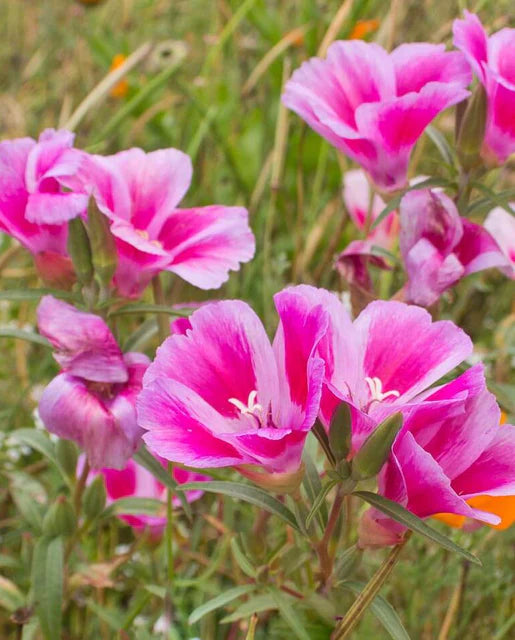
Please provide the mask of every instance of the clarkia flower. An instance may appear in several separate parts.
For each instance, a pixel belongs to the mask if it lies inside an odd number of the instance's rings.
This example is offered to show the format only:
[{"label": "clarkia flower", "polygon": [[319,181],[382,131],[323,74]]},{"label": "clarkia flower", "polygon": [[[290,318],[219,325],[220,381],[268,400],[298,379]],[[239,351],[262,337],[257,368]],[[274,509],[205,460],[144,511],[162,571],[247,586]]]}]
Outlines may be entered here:
[{"label": "clarkia flower", "polygon": [[505,267],[498,267],[509,277],[515,280],[515,203],[511,203],[511,208],[513,212],[511,214],[502,207],[495,207],[487,216],[484,223],[484,227],[491,235],[495,240],[505,255],[508,261]]},{"label": "clarkia flower", "polygon": [[239,301],[224,301],[203,305],[189,317],[191,328],[183,327],[185,333],[177,333],[166,339],[145,375],[143,389],[138,399],[138,424],[147,431],[144,439],[148,446],[165,459],[196,467],[214,467],[256,465],[272,473],[294,473],[299,469],[304,441],[317,416],[323,376],[323,362],[313,352],[327,328],[327,315],[321,306],[308,309],[304,300],[288,290],[274,296],[280,322],[272,346],[259,319],[246,303]]},{"label": "clarkia flower", "polygon": [[[401,504],[422,518],[439,513],[453,513],[495,524],[499,522],[498,516],[470,506],[468,499],[481,495],[512,495],[515,487],[515,427],[507,425],[498,429],[500,413],[494,397],[486,388],[482,365],[475,365],[451,382],[436,387],[432,386],[467,358],[472,353],[472,343],[463,331],[448,321],[433,322],[428,312],[421,308],[397,302],[376,301],[372,303],[352,322],[343,306],[332,293],[302,285],[293,290],[315,309],[322,305],[330,315],[329,326],[316,351],[325,363],[325,381],[321,404],[321,419],[328,426],[335,407],[342,401],[348,404],[352,421],[351,458],[359,450],[370,433],[391,414],[402,412],[404,423],[394,442],[390,456],[379,474],[379,493]],[[370,510],[362,523],[361,538],[363,545],[395,543],[403,532],[401,527],[377,511]]]},{"label": "clarkia flower", "polygon": [[[337,258],[336,266],[338,270],[350,284],[354,284],[368,291],[372,291],[372,283],[367,267],[372,264],[382,269],[390,269],[385,259],[375,248],[391,250],[396,240],[398,229],[397,212],[392,212],[374,229],[369,233],[365,239],[352,241]],[[379,215],[386,206],[383,200],[377,194],[373,196],[369,215],[369,210],[371,191],[366,175],[363,170],[351,170],[346,172],[344,176],[343,197],[346,208],[353,222],[359,230],[366,230]]]},{"label": "clarkia flower", "polygon": [[515,109],[515,28],[504,28],[489,37],[477,16],[465,10],[463,20],[455,20],[453,25],[454,45],[463,52],[472,69],[484,87],[488,98],[487,119],[483,151],[486,159],[492,159],[498,164],[502,164],[515,150],[515,120],[513,116]]},{"label": "clarkia flower", "polygon": [[55,377],[44,390],[39,406],[39,414],[47,429],[60,437],[73,440],[83,448],[92,467],[98,469],[105,467],[122,468],[138,446],[142,432],[136,422],[135,402],[149,359],[142,353],[122,353],[113,335],[103,320],[96,315],[79,311],[70,305],[46,295],[38,306],[38,324],[40,332],[51,342],[55,349],[55,357],[63,371]]},{"label": "clarkia flower", "polygon": [[445,46],[422,43],[402,44],[389,55],[380,45],[353,40],[335,42],[329,47],[326,59],[312,58],[295,71],[285,88],[282,102],[305,120],[311,128],[328,140],[331,144],[357,162],[368,172],[379,189],[386,191],[401,189],[406,185],[408,164],[412,148],[427,126],[443,110],[465,99],[470,93],[465,89],[471,81],[471,73],[461,52],[445,52]]},{"label": "clarkia flower", "polygon": [[182,209],[176,208],[190,186],[192,172],[191,161],[187,155],[175,149],[166,149],[145,153],[140,149],[135,148],[110,156],[86,156],[80,178],[84,188],[92,193],[100,210],[111,220],[111,230],[115,238],[119,263],[113,280],[122,296],[137,298],[154,275],[165,269],[174,273],[201,289],[219,288],[227,279],[229,270],[239,269],[239,264],[250,260],[254,255],[255,239],[248,225],[248,213],[244,208],[215,205]]},{"label": "clarkia flower", "polygon": [[406,300],[420,305],[428,306],[436,302],[442,293],[454,285],[463,277],[472,273],[493,267],[497,267],[506,270],[510,268],[511,263],[497,242],[485,228],[460,216],[453,201],[443,193],[427,189],[410,191],[402,198],[400,206],[400,247],[408,276]]},{"label": "clarkia flower", "polygon": [[0,142],[0,230],[12,236],[34,255],[36,265],[43,278],[52,283],[68,282],[73,276],[73,269],[66,250],[67,234],[66,220],[86,213],[88,195],[80,192],[65,192],[63,188],[69,184],[80,165],[82,155],[72,148],[74,135],[68,131],[47,129],[40,136],[37,142],[29,137]]},{"label": "clarkia flower", "polygon": [[[167,490],[147,469],[136,463],[133,459],[129,459],[123,469],[104,468],[99,471],[94,471],[90,475],[102,474],[104,478],[107,496],[107,503],[112,504],[115,500],[127,497],[152,498],[163,502],[163,512],[154,516],[142,514],[121,514],[120,518],[132,527],[138,532],[148,531],[153,538],[160,537],[166,525],[166,498]],[[192,472],[179,467],[174,467],[173,476],[178,484],[208,480],[207,476]],[[204,493],[199,490],[185,492],[186,501],[192,502],[200,498]],[[180,507],[181,503],[178,497],[174,496],[171,502],[175,508]],[[167,462],[158,456],[155,456],[166,470]]]}]

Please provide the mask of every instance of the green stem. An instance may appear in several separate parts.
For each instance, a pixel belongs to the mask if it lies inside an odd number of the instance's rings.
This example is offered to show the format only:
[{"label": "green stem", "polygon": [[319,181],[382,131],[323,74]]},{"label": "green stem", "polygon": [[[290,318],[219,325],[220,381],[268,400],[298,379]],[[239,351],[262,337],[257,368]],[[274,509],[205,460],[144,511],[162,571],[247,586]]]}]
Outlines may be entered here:
[{"label": "green stem", "polygon": [[411,531],[407,531],[402,542],[393,548],[385,560],[360,594],[346,614],[337,626],[331,637],[331,640],[344,640],[348,638],[366,610],[373,600],[391,573],[399,558],[400,554],[406,543],[411,535]]},{"label": "green stem", "polygon": [[[152,286],[154,301],[158,305],[165,305],[166,303],[161,281],[159,274],[157,274],[152,280]],[[162,342],[169,336],[169,328],[166,316],[165,314],[157,314],[158,332],[160,342]]]},{"label": "green stem", "polygon": [[345,494],[340,484],[337,490],[334,502],[332,506],[327,525],[322,538],[320,542],[317,546],[317,550],[320,562],[322,577],[322,582],[324,586],[332,576],[334,558],[329,552],[329,546],[334,530],[339,518],[345,498]]}]

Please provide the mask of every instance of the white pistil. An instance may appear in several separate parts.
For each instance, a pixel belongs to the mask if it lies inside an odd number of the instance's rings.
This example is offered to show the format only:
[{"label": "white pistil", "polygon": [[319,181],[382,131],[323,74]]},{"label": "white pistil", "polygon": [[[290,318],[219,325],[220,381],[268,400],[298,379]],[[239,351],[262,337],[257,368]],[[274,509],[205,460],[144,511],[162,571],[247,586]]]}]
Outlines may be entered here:
[{"label": "white pistil", "polygon": [[397,398],[400,397],[400,393],[396,390],[393,390],[385,392],[382,391],[382,384],[381,380],[377,377],[369,378],[371,377],[366,377],[365,380],[370,388],[370,392],[372,397],[372,401],[376,401],[380,402],[384,400],[389,397],[393,397]]},{"label": "white pistil", "polygon": [[229,398],[228,401],[232,404],[239,410],[242,415],[250,415],[258,417],[263,413],[263,406],[256,402],[257,398],[257,391],[253,389],[249,394],[247,402],[247,406],[241,401],[235,398]]}]

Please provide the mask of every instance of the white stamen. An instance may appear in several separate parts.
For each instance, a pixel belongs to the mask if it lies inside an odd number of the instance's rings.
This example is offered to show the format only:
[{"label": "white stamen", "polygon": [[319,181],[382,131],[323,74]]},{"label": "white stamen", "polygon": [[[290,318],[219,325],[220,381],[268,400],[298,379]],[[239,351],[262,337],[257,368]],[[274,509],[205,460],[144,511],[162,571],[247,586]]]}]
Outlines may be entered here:
[{"label": "white stamen", "polygon": [[257,391],[253,389],[249,394],[246,406],[243,402],[236,398],[229,398],[228,401],[232,404],[239,410],[242,415],[255,415],[259,416],[263,411],[263,406],[256,402],[257,398]]},{"label": "white stamen", "polygon": [[380,402],[384,400],[389,397],[400,397],[400,393],[396,390],[393,390],[385,392],[382,391],[382,384],[381,380],[377,377],[369,378],[371,377],[366,377],[365,380],[370,388],[370,392],[372,397],[372,401],[376,401]]}]

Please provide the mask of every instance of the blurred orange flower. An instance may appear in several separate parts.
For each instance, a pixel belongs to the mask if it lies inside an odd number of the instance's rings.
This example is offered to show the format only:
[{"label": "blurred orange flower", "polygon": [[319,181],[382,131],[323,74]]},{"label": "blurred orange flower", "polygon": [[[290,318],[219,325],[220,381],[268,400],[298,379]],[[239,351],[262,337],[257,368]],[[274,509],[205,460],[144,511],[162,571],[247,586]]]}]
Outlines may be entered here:
[{"label": "blurred orange flower", "polygon": [[[128,91],[129,86],[128,81],[124,78],[111,89],[110,94],[112,97],[119,98],[125,97]],[[126,56],[122,54],[116,54],[111,62],[110,71],[112,71],[120,67],[126,60]]]},{"label": "blurred orange flower", "polygon": [[362,20],[357,22],[349,35],[349,39],[364,39],[368,35],[372,33],[378,29],[380,22],[376,19],[371,19],[369,20]]}]

